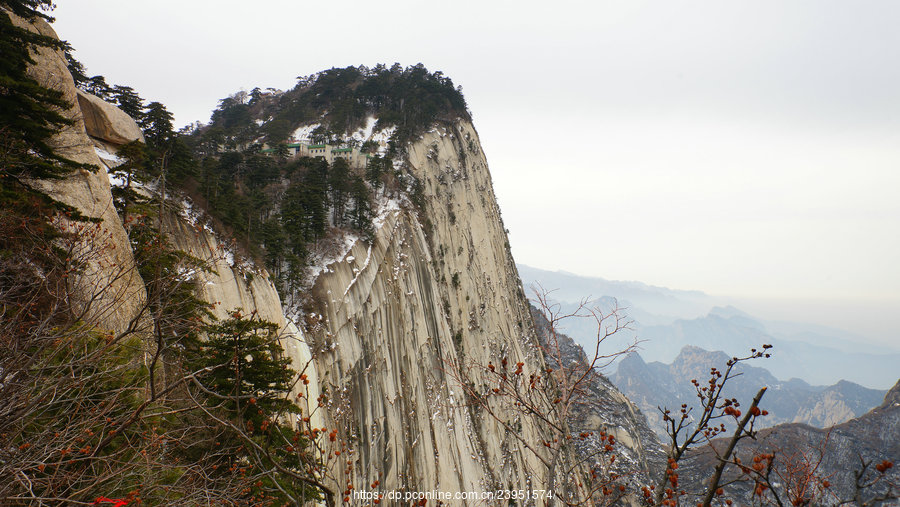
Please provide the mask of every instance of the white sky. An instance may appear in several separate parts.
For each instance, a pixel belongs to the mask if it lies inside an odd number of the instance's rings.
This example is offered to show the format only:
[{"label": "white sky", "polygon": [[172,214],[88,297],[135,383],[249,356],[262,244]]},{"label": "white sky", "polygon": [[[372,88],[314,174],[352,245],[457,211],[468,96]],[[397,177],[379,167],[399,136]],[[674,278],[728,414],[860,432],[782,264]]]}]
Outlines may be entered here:
[{"label": "white sky", "polygon": [[499,0],[342,2],[163,0],[136,3],[108,0],[60,0],[55,27],[92,74],[104,74],[110,83],[133,85],[145,99],[165,102],[180,124],[207,119],[218,100],[242,88],[292,88],[296,77],[335,66],[422,63],[462,85],[486,152],[516,260],[536,267],[770,301],[777,297],[783,318],[791,317],[791,301],[828,303],[807,314],[896,342],[900,325],[900,87],[900,3],[893,0],[640,1],[628,0],[534,2]]}]

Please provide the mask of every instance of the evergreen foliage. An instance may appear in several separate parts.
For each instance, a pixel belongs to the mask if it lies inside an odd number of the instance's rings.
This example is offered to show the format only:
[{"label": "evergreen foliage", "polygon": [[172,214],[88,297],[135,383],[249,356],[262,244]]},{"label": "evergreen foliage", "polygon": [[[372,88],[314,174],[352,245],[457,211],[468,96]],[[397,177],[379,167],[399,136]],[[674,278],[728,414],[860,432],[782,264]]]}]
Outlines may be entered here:
[{"label": "evergreen foliage", "polygon": [[232,430],[244,430],[232,435],[231,443],[224,439],[220,442],[225,448],[231,463],[251,463],[263,469],[278,468],[292,473],[269,474],[246,491],[248,500],[266,499],[271,503],[292,502],[298,500],[311,500],[321,498],[312,475],[307,475],[305,457],[297,451],[307,446],[309,441],[288,421],[301,414],[301,408],[287,398],[299,374],[292,369],[277,338],[278,327],[253,315],[246,317],[235,309],[231,318],[206,327],[207,338],[196,357],[195,370],[204,372],[199,380],[210,395],[207,399],[211,410],[227,421]]},{"label": "evergreen foliage", "polygon": [[347,220],[350,226],[362,233],[364,238],[371,238],[374,232],[372,224],[373,216],[370,201],[370,192],[364,180],[360,177],[356,175],[352,180],[349,186],[349,193],[352,204],[347,211]]},{"label": "evergreen foliage", "polygon": [[[0,87],[0,205],[4,221],[8,220],[10,224],[18,222],[22,225],[0,239],[0,254],[5,258],[20,251],[22,236],[37,233],[46,241],[60,234],[47,223],[59,213],[64,213],[69,219],[86,220],[77,210],[52,198],[34,185],[34,180],[63,178],[77,168],[94,169],[58,155],[51,144],[51,138],[62,128],[72,123],[62,112],[70,107],[60,91],[44,87],[27,74],[28,67],[34,63],[32,53],[42,48],[53,50],[64,49],[66,44],[53,38],[35,33],[15,25],[7,12],[0,9]],[[25,19],[52,19],[41,11],[50,7],[50,3],[36,0],[0,1],[0,6]],[[44,261],[51,262],[52,250],[41,257]]]},{"label": "evergreen foliage", "polygon": [[136,121],[140,122],[144,114],[143,110],[144,108],[143,100],[134,89],[128,86],[114,85],[112,89],[112,96],[120,109]]},{"label": "evergreen foliage", "polygon": [[[49,139],[58,129],[72,123],[60,111],[70,107],[60,92],[42,86],[26,73],[28,66],[34,63],[31,53],[39,48],[63,49],[65,44],[53,38],[35,33],[15,26],[6,12],[0,11],[0,54],[4,54],[0,62],[0,126],[8,156],[14,156],[4,161],[4,172],[24,184],[21,178],[57,178],[63,176],[78,165],[57,155],[48,143]],[[32,4],[40,6],[43,2],[20,2],[2,2],[3,6],[26,18],[43,17],[41,13],[27,7]]]},{"label": "evergreen foliage", "polygon": [[157,101],[153,101],[146,105],[146,111],[141,119],[140,124],[143,130],[144,135],[148,145],[158,150],[166,148],[168,143],[174,136],[173,126],[174,116],[168,111],[164,105]]},{"label": "evergreen foliage", "polygon": [[467,107],[460,88],[454,87],[452,80],[439,71],[431,73],[421,63],[405,68],[396,63],[389,68],[382,64],[370,69],[363,66],[330,69],[315,75],[298,78],[298,85],[291,91],[282,95],[275,120],[286,119],[293,125],[317,120],[324,115],[323,133],[328,131],[345,132],[362,123],[370,114],[378,118],[377,128],[397,125],[396,137],[397,142],[405,142],[420,134],[437,121],[454,119],[458,117],[469,118]]},{"label": "evergreen foliage", "polygon": [[84,90],[106,101],[112,101],[113,97],[113,89],[106,81],[104,76],[100,75],[96,75],[89,78],[83,87]]},{"label": "evergreen foliage", "polygon": [[50,22],[54,19],[44,13],[44,11],[49,11],[53,9],[53,4],[51,0],[3,0],[0,5],[12,12],[16,15],[23,18],[28,19],[40,18]]},{"label": "evergreen foliage", "polygon": [[343,158],[337,158],[331,165],[328,175],[328,183],[333,211],[332,221],[335,225],[340,226],[344,224],[345,213],[350,187],[350,182],[349,178],[350,172],[349,164]]},{"label": "evergreen foliage", "polygon": [[70,47],[66,47],[64,53],[67,63],[67,67],[72,77],[77,88],[84,89],[89,79],[86,73],[86,69],[83,64],[76,59],[73,54],[73,49]]},{"label": "evergreen foliage", "polygon": [[274,414],[299,413],[299,408],[285,398],[291,388],[291,382],[297,373],[289,369],[290,360],[284,357],[283,350],[277,340],[278,328],[274,323],[263,321],[255,317],[245,317],[235,310],[230,319],[206,327],[207,339],[202,344],[196,357],[197,369],[207,371],[202,378],[203,384],[216,393],[222,401],[222,407],[234,418],[244,423],[251,422],[258,429],[265,419]]}]

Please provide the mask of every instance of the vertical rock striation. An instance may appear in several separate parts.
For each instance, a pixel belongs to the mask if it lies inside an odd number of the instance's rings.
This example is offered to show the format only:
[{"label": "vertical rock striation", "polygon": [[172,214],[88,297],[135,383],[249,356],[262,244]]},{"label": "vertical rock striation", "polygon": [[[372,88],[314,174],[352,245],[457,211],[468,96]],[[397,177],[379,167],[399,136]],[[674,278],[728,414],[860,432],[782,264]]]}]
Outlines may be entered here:
[{"label": "vertical rock striation", "polygon": [[[220,237],[182,213],[164,212],[159,223],[176,248],[208,262],[210,270],[193,273],[201,298],[215,305],[215,314],[225,318],[230,311],[253,312],[283,329],[285,351],[311,381],[307,400],[317,400],[320,393],[328,399],[312,418],[313,427],[343,428],[342,438],[351,445],[352,473],[344,475],[344,460],[332,460],[331,474],[342,491],[349,484],[362,491],[378,479],[381,491],[481,491],[549,488],[547,469],[529,447],[540,448],[541,429],[510,406],[511,400],[491,399],[492,415],[479,412],[468,396],[488,389],[480,367],[504,359],[536,373],[544,368],[529,309],[511,254],[477,133],[468,121],[461,120],[431,129],[406,148],[405,169],[416,181],[412,197],[383,215],[370,243],[356,242],[342,258],[324,268],[313,285],[314,311],[288,318],[275,287],[264,269],[237,264]],[[135,269],[129,239],[112,203],[109,181],[98,153],[113,153],[119,145],[142,136],[136,125],[115,108],[90,95],[77,93],[62,52],[40,50],[30,71],[39,83],[62,91],[72,106],[65,113],[74,121],[52,141],[60,155],[97,167],[98,171],[80,171],[61,181],[40,183],[49,195],[100,221],[99,244],[85,246],[96,250],[81,285],[86,297],[95,286],[111,287],[96,322],[111,329],[121,329],[137,317],[147,301],[144,286]],[[14,22],[46,35],[54,32],[44,21],[27,22],[12,16]]]},{"label": "vertical rock striation", "polygon": [[483,491],[499,488],[544,488],[544,472],[536,459],[517,438],[539,442],[539,430],[526,421],[504,420],[518,429],[514,436],[497,420],[470,407],[460,383],[482,386],[476,367],[506,357],[512,363],[523,361],[533,372],[544,365],[536,349],[530,314],[509,249],[487,166],[473,125],[462,120],[450,127],[436,127],[408,147],[408,170],[417,178],[420,190],[414,197],[419,210],[403,207],[388,214],[369,247],[358,241],[343,259],[327,267],[316,282],[315,293],[325,319],[315,336],[317,365],[324,386],[333,393],[331,421],[344,426],[356,450],[355,488],[367,489],[373,479],[380,480],[383,490],[398,489],[410,491]]}]

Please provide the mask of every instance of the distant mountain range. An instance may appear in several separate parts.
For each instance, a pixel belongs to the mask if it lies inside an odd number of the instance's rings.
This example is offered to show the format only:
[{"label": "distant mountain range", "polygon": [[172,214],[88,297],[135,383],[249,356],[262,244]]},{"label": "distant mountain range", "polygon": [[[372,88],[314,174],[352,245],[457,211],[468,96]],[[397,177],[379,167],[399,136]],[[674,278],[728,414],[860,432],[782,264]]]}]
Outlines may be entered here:
[{"label": "distant mountain range", "polygon": [[[562,272],[546,271],[519,264],[518,269],[525,288],[540,284],[565,309],[570,309],[584,298],[590,297],[597,306],[608,310],[617,305],[633,320],[632,330],[611,341],[609,347],[624,347],[633,340],[640,340],[640,355],[646,361],[667,363],[674,360],[685,346],[695,346],[708,350],[720,350],[729,355],[745,354],[749,349],[767,343],[774,345],[773,356],[763,365],[775,378],[788,379],[797,378],[814,385],[831,385],[845,379],[868,387],[887,389],[900,378],[900,351],[868,344],[846,331],[826,327],[816,323],[766,322],[701,292],[676,290],[633,282],[612,281]],[[592,347],[596,339],[596,330],[587,319],[578,319],[566,325],[565,331],[584,347]]]},{"label": "distant mountain range", "polygon": [[[814,428],[804,424],[784,424],[760,431],[755,439],[743,439],[734,452],[749,462],[749,457],[759,452],[775,452],[781,461],[779,468],[780,477],[791,477],[786,465],[791,461],[800,466],[793,469],[795,479],[802,478],[802,474],[797,474],[805,462],[816,477],[830,481],[830,486],[813,505],[900,505],[896,498],[900,490],[900,453],[900,381],[886,393],[881,404],[861,416],[826,429]],[[701,446],[690,454],[681,470],[686,490],[700,490],[718,459],[710,446]],[[738,480],[726,488],[728,496],[734,499],[735,505],[754,505],[754,482]],[[861,472],[864,463],[869,464],[859,482],[872,485],[858,489],[855,474]],[[896,465],[885,471],[876,470],[877,464],[888,461]],[[725,477],[726,482],[739,478],[732,467]],[[726,439],[717,439],[715,448],[721,450],[726,445]],[[882,502],[876,498],[886,496],[891,499]]]},{"label": "distant mountain range", "polygon": [[[867,344],[860,336],[814,323],[766,322],[700,292],[675,290],[633,282],[619,282],[517,266],[527,293],[530,285],[539,283],[564,313],[573,310],[588,296],[591,305],[607,312],[619,307],[633,321],[630,331],[619,333],[603,347],[606,354],[626,348],[632,340],[641,340],[638,350],[623,357],[607,373],[610,381],[636,406],[659,437],[664,435],[657,406],[698,405],[690,379],[707,380],[710,366],[723,367],[729,358],[766,343],[774,344],[773,358],[753,360],[738,367],[742,375],[732,380],[725,394],[747,403],[762,386],[769,386],[760,406],[768,411],[756,440],[742,440],[735,454],[749,460],[756,452],[775,452],[779,457],[776,467],[786,477],[791,460],[808,459],[817,466],[816,476],[828,479],[832,485],[816,505],[838,505],[844,498],[861,505],[879,496],[895,497],[900,476],[897,466],[881,476],[874,466],[884,460],[900,463],[900,366],[900,352]],[[686,491],[702,491],[717,458],[710,446],[701,446],[690,453],[681,470]],[[740,481],[732,466],[726,474],[726,495],[740,506],[754,503],[753,481]],[[596,323],[589,319],[569,319],[562,329],[590,351],[596,344]],[[862,460],[869,464],[863,480],[883,479],[858,492],[854,485],[854,472],[862,467]],[[643,449],[654,450],[658,444],[643,432]],[[650,453],[642,460],[633,460],[643,466],[659,458]],[[865,388],[859,383],[893,388],[889,391]],[[727,443],[721,438],[714,443],[719,449]]]},{"label": "distant mountain range", "polygon": [[[780,381],[766,369],[768,359],[761,358],[738,366],[739,376],[726,385],[726,397],[747,401],[763,386],[769,387],[760,406],[768,411],[770,415],[760,420],[767,427],[783,423],[798,422],[821,428],[838,424],[862,415],[882,401],[887,391],[868,389],[852,382],[842,381],[830,386],[813,386],[799,379]],[[685,346],[671,364],[656,362],[645,363],[638,353],[632,353],[619,362],[617,371],[609,378],[626,396],[640,408],[656,433],[663,437],[666,432],[657,407],[675,408],[686,402],[689,406],[698,405],[696,392],[690,381],[696,378],[702,385],[709,377],[710,367],[723,369],[730,356],[722,352],[710,352],[698,347]]]}]

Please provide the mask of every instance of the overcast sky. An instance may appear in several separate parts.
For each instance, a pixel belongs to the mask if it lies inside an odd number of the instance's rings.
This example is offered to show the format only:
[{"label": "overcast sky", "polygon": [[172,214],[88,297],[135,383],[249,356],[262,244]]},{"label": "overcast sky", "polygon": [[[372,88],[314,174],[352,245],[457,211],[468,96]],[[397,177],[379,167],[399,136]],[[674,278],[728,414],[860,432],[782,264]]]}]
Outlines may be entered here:
[{"label": "overcast sky", "polygon": [[463,88],[485,150],[516,260],[535,267],[769,301],[778,300],[779,318],[802,317],[876,335],[881,342],[900,337],[900,209],[900,3],[893,0],[728,1],[479,1],[429,2],[397,0],[328,2],[200,0],[129,2],[108,0],[59,0],[55,27],[92,74],[104,74],[109,82],[133,86],[145,99],[165,102],[180,124],[207,119],[218,100],[240,89],[293,87],[296,77],[337,66],[423,62],[430,70],[441,70]]}]

